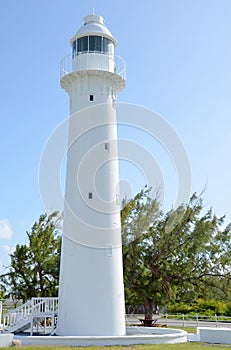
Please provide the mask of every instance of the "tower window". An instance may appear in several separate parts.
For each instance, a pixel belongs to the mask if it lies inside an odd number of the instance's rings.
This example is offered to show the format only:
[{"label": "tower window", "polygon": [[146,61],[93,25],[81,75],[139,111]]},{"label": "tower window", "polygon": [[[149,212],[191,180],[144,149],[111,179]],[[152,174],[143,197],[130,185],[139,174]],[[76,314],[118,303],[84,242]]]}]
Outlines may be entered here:
[{"label": "tower window", "polygon": [[110,151],[110,144],[109,143],[105,143],[104,145],[104,149],[108,151]]},{"label": "tower window", "polygon": [[93,193],[91,192],[89,192],[88,197],[89,199],[93,199]]},{"label": "tower window", "polygon": [[94,101],[94,96],[95,95],[91,94],[89,96],[89,101],[92,102]]}]

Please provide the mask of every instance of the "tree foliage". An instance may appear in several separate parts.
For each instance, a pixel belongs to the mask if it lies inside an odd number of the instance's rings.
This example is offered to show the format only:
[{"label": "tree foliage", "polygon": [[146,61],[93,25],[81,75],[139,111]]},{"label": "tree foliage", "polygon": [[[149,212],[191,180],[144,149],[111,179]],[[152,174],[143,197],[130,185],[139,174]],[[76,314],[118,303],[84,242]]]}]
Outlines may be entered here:
[{"label": "tree foliage", "polygon": [[156,307],[160,305],[165,305],[171,302],[203,296],[209,290],[213,288],[220,289],[219,279],[230,279],[231,225],[224,227],[224,217],[219,218],[213,214],[212,210],[204,211],[202,198],[194,193],[186,207],[181,206],[177,210],[164,213],[158,210],[158,200],[149,198],[149,190],[143,190],[133,199],[125,202],[121,215],[124,244],[123,248],[124,268],[125,290],[127,303],[133,305],[145,305],[145,318],[151,318]]},{"label": "tree foliage", "polygon": [[59,275],[59,270],[61,247],[61,238],[59,232],[59,221],[60,217],[57,211],[49,215],[45,214],[40,216],[38,222],[35,222],[30,231],[27,232],[28,244],[17,244],[14,252],[10,255],[11,263],[9,270],[6,274],[2,276],[2,279],[8,287],[10,293],[14,298],[26,300],[32,297],[40,296],[39,297],[57,296],[57,290]]},{"label": "tree foliage", "polygon": [[4,290],[0,290],[0,299],[5,299],[5,291]]},{"label": "tree foliage", "polygon": [[215,316],[213,315],[222,316],[230,316],[230,312],[229,307],[230,307],[230,303],[221,300],[209,299],[202,299],[200,298],[188,304],[181,302],[173,304],[168,306],[168,312],[174,314],[197,314],[209,316]]},{"label": "tree foliage", "polygon": [[[158,198],[150,198],[150,192],[146,187],[132,199],[124,201],[121,216],[123,244],[124,276],[126,303],[133,306],[144,305],[146,319],[152,318],[154,312],[157,307],[181,302],[190,305],[198,299],[219,300],[231,300],[231,224],[225,226],[224,217],[218,218],[211,209],[205,211],[201,196],[194,194],[186,205],[165,213],[159,209]],[[7,273],[1,277],[3,284],[15,299],[21,299],[26,300],[32,297],[40,297],[57,296],[61,247],[61,240],[59,228],[59,216],[56,212],[49,215],[43,214],[27,234],[28,244],[17,245],[15,250],[11,255],[11,264]],[[227,310],[231,309],[228,305]]]}]

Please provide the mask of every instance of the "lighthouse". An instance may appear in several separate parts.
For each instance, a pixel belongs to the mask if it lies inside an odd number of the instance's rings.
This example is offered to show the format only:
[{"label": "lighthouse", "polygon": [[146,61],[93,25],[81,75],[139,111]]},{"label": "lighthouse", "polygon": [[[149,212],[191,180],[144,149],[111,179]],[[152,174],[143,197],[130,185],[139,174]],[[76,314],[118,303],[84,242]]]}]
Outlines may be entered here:
[{"label": "lighthouse", "polygon": [[102,17],[94,14],[84,17],[84,23],[70,41],[72,53],[61,62],[61,87],[68,93],[70,100],[69,134],[68,143],[65,196],[59,292],[59,308],[57,330],[57,335],[70,336],[116,336],[125,335],[125,314],[120,216],[119,180],[116,109],[116,99],[118,94],[125,86],[125,64],[123,60],[115,55],[116,40],[106,26]]}]

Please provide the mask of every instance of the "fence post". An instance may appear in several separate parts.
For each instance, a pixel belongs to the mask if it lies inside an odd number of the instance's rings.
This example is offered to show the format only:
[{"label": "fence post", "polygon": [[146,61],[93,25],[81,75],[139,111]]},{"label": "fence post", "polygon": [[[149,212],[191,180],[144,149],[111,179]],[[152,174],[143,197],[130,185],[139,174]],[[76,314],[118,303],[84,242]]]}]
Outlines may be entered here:
[{"label": "fence post", "polygon": [[168,314],[167,313],[165,314],[166,326],[168,326]]},{"label": "fence post", "polygon": [[218,318],[216,314],[215,314],[216,328],[218,327]]},{"label": "fence post", "polygon": [[182,314],[183,326],[184,328],[185,326],[185,316],[186,315]]},{"label": "fence post", "polygon": [[198,314],[196,314],[196,325],[198,328],[199,325]]}]

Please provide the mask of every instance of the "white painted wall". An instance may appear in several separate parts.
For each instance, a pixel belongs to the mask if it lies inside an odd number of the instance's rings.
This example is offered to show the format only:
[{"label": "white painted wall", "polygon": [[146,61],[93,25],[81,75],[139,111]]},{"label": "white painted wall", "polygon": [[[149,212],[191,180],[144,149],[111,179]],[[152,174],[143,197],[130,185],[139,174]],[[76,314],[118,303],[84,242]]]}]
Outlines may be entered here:
[{"label": "white painted wall", "polygon": [[0,348],[5,347],[9,347],[13,344],[12,343],[14,337],[14,334],[0,334]]},{"label": "white painted wall", "polygon": [[198,327],[197,329],[197,333],[199,336],[199,341],[202,342],[210,343],[215,344],[231,344],[231,329],[229,328],[214,328],[202,327]]},{"label": "white painted wall", "polygon": [[[114,73],[111,65],[106,65],[104,55],[97,55],[102,57],[103,70],[82,70],[74,61],[74,72],[63,77],[60,83],[70,96],[70,115],[69,140],[67,162],[67,172],[62,249],[59,294],[59,311],[57,331],[57,335],[104,336],[120,336],[125,334],[125,316],[120,218],[119,195],[119,175],[117,153],[117,133],[115,100],[118,93],[125,84],[121,77]],[[94,102],[88,101],[91,93],[94,97]],[[93,198],[89,200],[89,193],[92,193]],[[84,55],[86,59],[91,53]],[[100,57],[96,60],[98,66]]]},{"label": "white painted wall", "polygon": [[108,71],[114,73],[115,71],[115,65],[114,61],[113,56],[108,55],[104,55],[100,53],[94,53],[92,54],[81,54],[76,56],[73,61],[73,70],[87,70],[91,69],[102,70]]},{"label": "white painted wall", "polygon": [[130,346],[136,344],[166,344],[183,343],[187,342],[187,332],[181,330],[160,328],[146,327],[127,327],[127,336],[120,336],[116,337],[112,336],[92,336],[94,337],[74,336],[70,337],[54,336],[50,337],[38,336],[29,337],[17,336],[17,338],[21,340],[23,345],[32,345],[65,346]]}]

